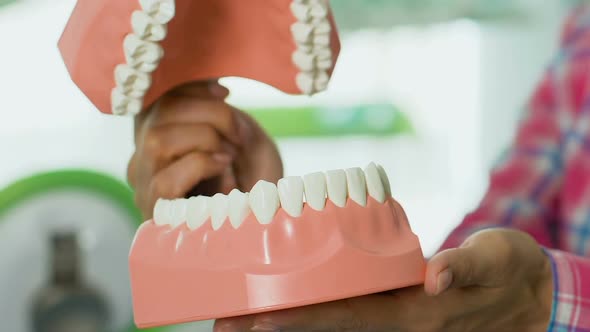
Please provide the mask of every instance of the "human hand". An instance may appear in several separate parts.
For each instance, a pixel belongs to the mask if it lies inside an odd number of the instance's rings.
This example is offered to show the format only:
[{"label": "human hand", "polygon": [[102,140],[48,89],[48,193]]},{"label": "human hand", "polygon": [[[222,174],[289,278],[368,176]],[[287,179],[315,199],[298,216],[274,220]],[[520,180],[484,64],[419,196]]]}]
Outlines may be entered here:
[{"label": "human hand", "polygon": [[235,188],[248,192],[257,181],[262,179],[276,183],[282,176],[283,171],[281,159],[274,143],[251,117],[224,102],[229,92],[215,81],[193,83],[181,87],[165,95],[150,109],[138,115],[135,122],[135,139],[136,149],[128,165],[128,180],[135,191],[136,201],[146,219],[151,218],[154,204],[159,198],[172,199],[198,195],[213,195],[220,192],[226,194]]},{"label": "human hand", "polygon": [[440,252],[428,262],[425,285],[372,295],[281,311],[221,320],[216,322],[214,332],[251,331],[279,331],[284,332],[309,331],[400,332],[461,331],[516,331],[520,332],[535,331],[546,331],[549,323],[552,301],[552,271],[549,261],[537,243],[526,233],[508,230],[486,230],[475,234],[466,240],[461,247]]}]

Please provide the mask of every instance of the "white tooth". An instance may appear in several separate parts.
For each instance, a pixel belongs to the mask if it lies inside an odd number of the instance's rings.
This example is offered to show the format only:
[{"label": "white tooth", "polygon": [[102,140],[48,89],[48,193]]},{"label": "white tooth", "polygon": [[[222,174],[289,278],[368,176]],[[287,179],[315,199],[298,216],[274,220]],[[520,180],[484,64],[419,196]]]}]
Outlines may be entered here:
[{"label": "white tooth", "polygon": [[239,228],[244,221],[247,216],[250,212],[249,202],[248,198],[249,194],[247,193],[243,193],[237,189],[233,189],[228,196],[229,198],[229,215],[230,221],[232,225],[235,229]]},{"label": "white tooth", "polygon": [[187,199],[177,199],[173,200],[170,208],[170,223],[173,228],[178,227],[186,221],[187,205]]},{"label": "white tooth", "polygon": [[316,56],[318,60],[331,60],[332,58],[332,52],[330,48],[313,48],[313,52]]},{"label": "white tooth", "polygon": [[120,90],[117,88],[113,88],[111,95],[111,101],[113,109],[113,113],[117,115],[134,115],[139,113],[142,109],[143,101],[140,99],[127,96]]},{"label": "white tooth", "polygon": [[326,47],[330,45],[330,35],[328,34],[320,34],[322,35],[317,35],[313,37],[313,41],[314,45],[319,46],[324,46]]},{"label": "white tooth", "polygon": [[291,5],[291,10],[294,15],[297,19],[298,20],[304,22],[309,21],[311,18],[311,9],[309,5],[293,2]]},{"label": "white tooth", "polygon": [[124,87],[128,88],[134,91],[147,91],[150,87],[152,82],[149,74],[139,71],[125,64],[121,64],[123,65],[118,65],[115,69],[115,79],[117,84]]},{"label": "white tooth", "polygon": [[150,73],[154,71],[158,68],[159,63],[158,62],[154,63],[141,62],[137,62],[132,64],[134,68],[147,73]]},{"label": "white tooth", "polygon": [[150,64],[150,69],[155,64],[159,63],[164,54],[163,48],[159,44],[142,40],[134,34],[128,34],[124,40],[124,50],[127,63],[132,66],[138,68],[138,65],[143,63]]},{"label": "white tooth", "polygon": [[318,211],[322,211],[325,206],[326,197],[327,193],[326,186],[326,179],[323,173],[319,172],[317,173],[308,174],[303,177],[305,192],[306,201],[309,206],[313,209]]},{"label": "white tooth", "polygon": [[162,226],[170,224],[170,215],[171,201],[163,199],[158,199],[155,205],[153,215],[153,219],[156,225]]},{"label": "white tooth", "polygon": [[249,195],[249,202],[252,211],[261,224],[270,224],[272,221],[280,205],[279,200],[278,191],[276,185],[272,183],[261,180],[260,179],[252,189]]},{"label": "white tooth", "polygon": [[325,59],[327,60],[318,61],[316,67],[317,65],[317,69],[322,70],[327,70],[331,69],[333,64],[331,59]]},{"label": "white tooth", "polygon": [[366,206],[367,197],[366,196],[366,182],[362,168],[351,168],[346,170],[347,183],[349,196],[353,201],[362,206]]},{"label": "white tooth", "polygon": [[132,15],[131,22],[134,33],[139,37],[146,40],[155,42],[163,40],[166,36],[167,32],[166,26],[158,23],[155,19],[149,16],[146,12],[142,11],[135,11]]},{"label": "white tooth", "polygon": [[315,64],[315,56],[312,54],[306,53],[301,50],[297,50],[297,51],[293,53],[292,59],[296,66],[302,71],[310,71],[314,70]]},{"label": "white tooth", "polygon": [[313,93],[314,91],[314,78],[312,73],[306,72],[302,72],[296,75],[296,82],[297,86],[303,93],[308,95]]},{"label": "white tooth", "polygon": [[280,199],[281,205],[283,209],[288,214],[293,217],[297,217],[301,216],[303,207],[304,190],[304,186],[303,181],[301,177],[286,177],[278,180],[278,192]]},{"label": "white tooth", "polygon": [[175,14],[175,0],[139,0],[140,4],[143,10],[156,20],[159,24],[166,24],[174,18]]},{"label": "white tooth", "polygon": [[229,210],[229,197],[223,194],[219,193],[212,197],[211,204],[211,220],[213,229],[217,230],[221,228],[225,220],[227,219]]},{"label": "white tooth", "polygon": [[365,169],[366,184],[367,186],[368,194],[380,203],[384,203],[386,198],[385,194],[385,190],[376,164],[372,162]]},{"label": "white tooth", "polygon": [[314,1],[314,2],[310,4],[311,10],[310,10],[312,17],[317,18],[326,18],[328,15],[328,6],[326,2],[322,1]]},{"label": "white tooth", "polygon": [[120,87],[118,88],[124,89],[124,94],[132,98],[139,99],[141,100],[142,99],[145,97],[146,91],[140,90],[133,90],[132,88],[128,88]]},{"label": "white tooth", "polygon": [[386,194],[388,198],[392,195],[390,183],[387,173],[381,165],[377,165],[377,169],[378,169],[381,180],[384,187],[385,194]]},{"label": "white tooth", "polygon": [[313,26],[303,23],[299,22],[292,24],[291,29],[292,33],[296,42],[304,44],[309,43],[311,40],[312,35],[313,31]]},{"label": "white tooth", "polygon": [[346,174],[344,170],[332,170],[326,172],[327,191],[328,197],[335,205],[342,208],[346,206],[347,194],[347,185]]},{"label": "white tooth", "polygon": [[187,208],[187,225],[189,229],[194,230],[198,228],[203,225],[210,215],[210,207],[211,197],[203,196],[198,196],[196,197],[192,197],[188,199]]},{"label": "white tooth", "polygon": [[331,31],[331,26],[329,21],[325,20],[321,20],[317,21],[317,20],[313,22],[314,28],[314,34],[318,35],[321,34],[329,34]]},{"label": "white tooth", "polygon": [[319,71],[314,81],[314,87],[315,91],[321,91],[325,90],[328,86],[329,82],[329,75],[324,71]]}]

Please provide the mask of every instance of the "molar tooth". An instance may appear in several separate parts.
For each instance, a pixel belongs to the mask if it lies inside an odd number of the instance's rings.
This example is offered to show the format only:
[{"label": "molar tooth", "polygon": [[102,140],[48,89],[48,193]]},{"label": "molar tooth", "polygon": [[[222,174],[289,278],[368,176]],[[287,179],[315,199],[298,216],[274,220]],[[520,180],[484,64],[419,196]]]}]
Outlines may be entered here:
[{"label": "molar tooth", "polygon": [[313,42],[315,46],[321,46],[326,47],[330,46],[330,35],[328,34],[322,34],[318,35],[315,35],[313,38]]},{"label": "molar tooth", "polygon": [[155,205],[153,213],[153,220],[155,224],[161,226],[170,224],[171,214],[170,207],[171,209],[171,201],[163,199],[158,199]]},{"label": "molar tooth", "polygon": [[162,40],[166,37],[167,29],[165,25],[160,24],[153,18],[143,11],[135,11],[132,15],[131,22],[134,33],[140,38],[150,41],[157,42]]},{"label": "molar tooth", "polygon": [[186,221],[187,207],[187,200],[183,199],[176,199],[171,202],[170,209],[170,223],[173,228],[178,227]]},{"label": "molar tooth", "polygon": [[229,197],[223,194],[219,193],[212,197],[211,204],[211,220],[213,229],[217,230],[221,228],[225,220],[227,219],[229,210]]},{"label": "molar tooth", "polygon": [[146,92],[150,87],[152,82],[149,74],[142,72],[124,64],[118,65],[115,69],[115,80],[120,86],[127,87],[131,90],[137,91],[141,91]]},{"label": "molar tooth", "polygon": [[292,33],[296,42],[303,44],[310,43],[313,32],[313,26],[310,25],[305,23],[297,22],[292,25],[291,28]]},{"label": "molar tooth", "polygon": [[315,91],[321,91],[325,90],[328,86],[330,78],[329,77],[328,73],[324,71],[319,71],[314,81],[314,87]]},{"label": "molar tooth", "polygon": [[365,174],[368,193],[373,198],[380,203],[384,203],[386,198],[384,186],[380,176],[379,171],[375,163],[371,162],[365,169]]},{"label": "molar tooth", "polygon": [[308,174],[303,177],[304,186],[305,190],[306,201],[309,206],[313,209],[318,211],[322,211],[325,207],[326,195],[326,179],[323,173],[319,172],[316,173]]},{"label": "molar tooth", "polygon": [[317,35],[326,35],[330,34],[332,28],[329,21],[325,20],[316,20],[313,22],[314,30],[314,34]]},{"label": "molar tooth", "polygon": [[139,0],[140,4],[143,10],[152,17],[160,24],[166,24],[174,18],[175,14],[175,0]]},{"label": "molar tooth", "polygon": [[311,18],[311,10],[310,6],[305,4],[294,2],[293,2],[290,7],[293,14],[297,20],[304,22],[309,21]]},{"label": "molar tooth", "polygon": [[362,168],[350,168],[345,170],[347,181],[349,196],[353,201],[362,206],[366,206],[367,198],[366,186],[366,182]]},{"label": "molar tooth", "polygon": [[328,16],[329,8],[328,10],[328,5],[326,1],[320,1],[312,1],[309,6],[310,6],[310,13],[312,17],[317,18],[325,18]]},{"label": "molar tooth", "polygon": [[314,78],[312,73],[308,72],[300,72],[296,77],[296,83],[299,89],[305,94],[309,95],[313,93],[314,91]]},{"label": "molar tooth", "polygon": [[210,209],[211,197],[203,196],[198,196],[189,198],[187,204],[187,225],[189,229],[194,230],[202,226],[210,215]]},{"label": "molar tooth", "polygon": [[[144,63],[153,65],[159,63],[164,54],[163,48],[159,44],[142,40],[137,36],[133,34],[128,34],[124,40],[124,50],[127,63],[132,66],[141,69],[141,64]],[[150,68],[153,66],[144,66]]]},{"label": "molar tooth", "polygon": [[133,115],[138,114],[141,110],[143,106],[143,101],[140,99],[125,95],[119,88],[113,88],[111,95],[111,101],[113,109],[112,108],[113,114],[120,115]]},{"label": "molar tooth", "polygon": [[331,59],[325,59],[327,60],[322,60],[317,62],[317,69],[322,70],[328,70],[333,67],[332,66],[333,64]]},{"label": "molar tooth", "polygon": [[281,205],[283,209],[288,214],[293,217],[298,217],[302,215],[303,204],[304,186],[302,178],[293,176],[295,177],[287,177],[283,178],[278,181],[278,192],[280,199]]},{"label": "molar tooth", "polygon": [[314,70],[315,64],[315,56],[312,54],[306,53],[301,50],[297,50],[297,51],[293,53],[292,59],[295,64],[300,70],[305,71],[310,71]]},{"label": "molar tooth", "polygon": [[387,174],[385,170],[382,165],[377,165],[377,167],[381,181],[384,187],[385,194],[387,195],[387,198],[391,197],[391,195],[392,195],[390,182]]},{"label": "molar tooth", "polygon": [[266,181],[260,180],[256,184],[252,189],[249,196],[249,202],[252,211],[261,224],[270,224],[272,221],[280,205],[279,202],[278,190],[275,184]]},{"label": "molar tooth", "polygon": [[332,170],[326,172],[327,191],[328,197],[335,205],[342,208],[346,206],[347,194],[347,185],[346,174],[344,170]]},{"label": "molar tooth", "polygon": [[248,203],[249,202],[248,198],[249,194],[247,193],[243,193],[237,189],[233,189],[228,196],[229,198],[229,215],[230,221],[232,225],[235,229],[238,229],[244,221],[250,211],[250,207]]}]

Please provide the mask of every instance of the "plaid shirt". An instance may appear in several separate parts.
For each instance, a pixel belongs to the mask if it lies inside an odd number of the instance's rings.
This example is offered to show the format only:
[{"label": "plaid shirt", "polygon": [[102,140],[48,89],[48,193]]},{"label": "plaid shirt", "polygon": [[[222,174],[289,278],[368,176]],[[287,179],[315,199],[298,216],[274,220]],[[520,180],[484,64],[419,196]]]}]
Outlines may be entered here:
[{"label": "plaid shirt", "polygon": [[491,173],[490,186],[479,207],[468,215],[443,244],[443,248],[456,247],[468,236],[482,229],[494,227],[510,227],[530,233],[545,249],[552,262],[554,274],[554,303],[549,331],[590,331],[590,6],[581,6],[576,8],[565,24],[559,52],[544,74],[542,81],[533,94],[512,146],[506,156]]}]

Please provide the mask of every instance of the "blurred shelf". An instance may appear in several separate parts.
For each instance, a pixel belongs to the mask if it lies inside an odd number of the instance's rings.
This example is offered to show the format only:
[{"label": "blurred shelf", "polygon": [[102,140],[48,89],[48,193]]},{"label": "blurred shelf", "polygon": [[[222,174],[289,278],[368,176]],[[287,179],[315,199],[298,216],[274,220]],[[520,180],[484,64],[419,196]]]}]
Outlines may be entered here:
[{"label": "blurred shelf", "polygon": [[248,111],[267,131],[270,135],[276,138],[296,138],[356,136],[360,135],[382,137],[413,133],[413,128],[408,117],[392,105],[384,104],[375,104],[350,107],[323,108],[319,107],[281,108],[253,109]]}]

